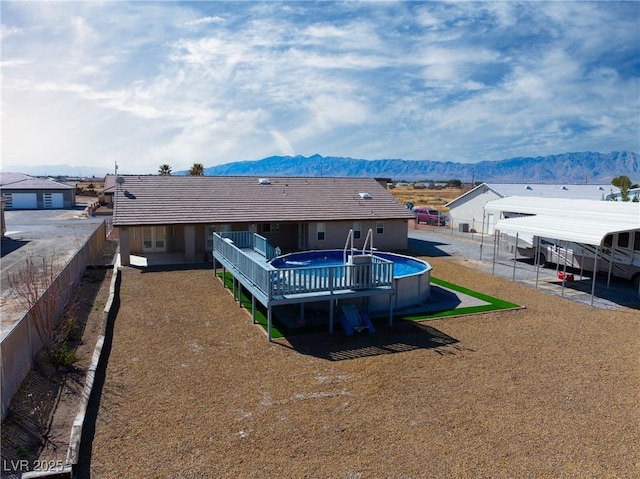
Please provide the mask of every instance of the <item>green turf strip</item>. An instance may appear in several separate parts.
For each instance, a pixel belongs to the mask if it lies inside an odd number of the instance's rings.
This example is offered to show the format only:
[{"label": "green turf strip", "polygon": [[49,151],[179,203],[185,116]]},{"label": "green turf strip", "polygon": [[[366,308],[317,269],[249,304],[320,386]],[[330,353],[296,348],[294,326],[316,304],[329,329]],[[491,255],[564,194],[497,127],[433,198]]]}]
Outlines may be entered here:
[{"label": "green turf strip", "polygon": [[396,316],[398,320],[414,321],[432,319],[445,317],[479,313],[484,312],[500,310],[520,308],[517,304],[506,301],[465,288],[461,286],[450,283],[432,276],[430,279],[431,283],[446,288],[463,293],[489,303],[485,305],[465,307],[426,313],[418,313]]},{"label": "green turf strip", "polygon": [[[433,277],[430,278],[431,283],[446,288],[463,293],[489,303],[485,305],[459,308],[430,312],[394,315],[394,321],[421,321],[447,317],[481,313],[491,311],[521,308],[517,304],[509,302],[465,288],[461,286]],[[289,335],[307,334],[315,332],[327,332],[327,325],[323,325],[295,328],[289,328],[274,318],[271,331],[273,339],[285,337]],[[266,330],[267,328],[267,310],[261,303],[256,302],[255,320]],[[246,289],[242,287],[241,303],[244,308],[251,310],[251,298],[245,293]],[[226,272],[224,279],[224,283],[227,288],[232,289],[232,273]],[[375,323],[383,323],[387,321],[388,316],[370,318]],[[221,273],[216,274],[221,277]]]}]

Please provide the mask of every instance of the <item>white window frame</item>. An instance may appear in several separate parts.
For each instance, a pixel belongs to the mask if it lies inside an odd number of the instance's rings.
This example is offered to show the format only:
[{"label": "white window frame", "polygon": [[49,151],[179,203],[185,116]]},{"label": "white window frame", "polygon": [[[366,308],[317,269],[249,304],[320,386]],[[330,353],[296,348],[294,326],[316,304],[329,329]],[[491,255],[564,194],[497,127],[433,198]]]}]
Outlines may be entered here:
[{"label": "white window frame", "polygon": [[380,221],[376,222],[376,234],[384,234],[384,223],[383,221]]}]

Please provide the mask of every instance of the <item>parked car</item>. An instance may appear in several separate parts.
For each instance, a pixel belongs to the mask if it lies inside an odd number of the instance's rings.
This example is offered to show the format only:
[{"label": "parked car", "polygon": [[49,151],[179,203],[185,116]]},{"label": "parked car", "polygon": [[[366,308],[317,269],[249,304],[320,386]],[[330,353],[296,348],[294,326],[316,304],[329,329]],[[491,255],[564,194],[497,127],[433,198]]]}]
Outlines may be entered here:
[{"label": "parked car", "polygon": [[424,223],[428,225],[441,226],[446,226],[446,216],[441,213],[437,210],[429,208],[415,208],[413,211],[415,215],[416,224]]}]

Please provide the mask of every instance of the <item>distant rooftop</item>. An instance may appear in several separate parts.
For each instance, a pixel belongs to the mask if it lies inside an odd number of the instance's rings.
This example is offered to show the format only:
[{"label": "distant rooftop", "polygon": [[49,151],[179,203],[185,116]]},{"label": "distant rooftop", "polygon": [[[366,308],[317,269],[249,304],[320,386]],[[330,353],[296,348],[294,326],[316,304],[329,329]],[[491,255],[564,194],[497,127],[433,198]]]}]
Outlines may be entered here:
[{"label": "distant rooftop", "polygon": [[619,193],[620,189],[610,184],[550,184],[528,183],[482,183],[471,190],[456,198],[446,205],[449,206],[456,203],[464,198],[469,197],[482,188],[487,188],[502,198],[514,196],[542,198],[557,198],[595,200],[604,200],[609,195],[613,193]]},{"label": "distant rooftop", "polygon": [[502,197],[519,196],[557,198],[588,199],[595,200],[603,200],[608,194],[618,192],[620,189],[610,184],[548,184],[526,183],[487,183],[487,186]]},{"label": "distant rooftop", "polygon": [[74,189],[74,187],[67,185],[48,179],[36,178],[20,173],[10,173],[0,172],[0,189],[9,192],[12,190],[33,190],[37,189],[46,190],[51,190],[58,189],[63,190]]}]

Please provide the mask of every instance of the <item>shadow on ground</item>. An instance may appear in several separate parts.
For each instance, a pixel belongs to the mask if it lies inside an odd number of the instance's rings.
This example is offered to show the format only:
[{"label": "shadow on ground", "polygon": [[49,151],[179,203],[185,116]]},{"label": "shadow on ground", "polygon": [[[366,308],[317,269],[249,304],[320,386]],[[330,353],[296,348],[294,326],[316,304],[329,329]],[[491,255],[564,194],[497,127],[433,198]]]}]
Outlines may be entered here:
[{"label": "shadow on ground", "polygon": [[[612,278],[608,287],[606,276],[597,275],[594,296],[595,300],[605,300],[620,306],[636,309],[640,309],[640,298],[638,290],[631,281],[616,278]],[[572,292],[581,292],[590,297],[592,288],[592,278],[586,278],[582,280],[564,282],[565,296]],[[562,281],[559,279],[556,281],[549,282],[559,288],[562,288]]]},{"label": "shadow on ground", "polygon": [[[617,306],[628,307],[634,309],[640,309],[640,293],[638,287],[630,280],[612,276],[609,282],[607,273],[599,272],[596,277],[594,296],[594,305],[599,302],[601,308]],[[582,276],[580,269],[567,267],[566,272],[575,279],[564,282],[564,294],[562,290],[562,281],[558,276],[559,272],[565,272],[562,267],[558,268],[553,263],[540,268],[540,278],[548,278],[550,274],[555,279],[549,280],[540,279],[540,287],[557,295],[563,295],[581,303],[590,304],[590,300],[593,283],[592,277]],[[531,284],[533,280],[523,281],[520,277],[521,264],[530,267],[535,267],[532,259],[526,259],[518,258],[516,262],[518,271],[516,275],[520,281]],[[590,276],[591,272],[585,272],[585,274]],[[608,307],[606,303],[611,303]]]},{"label": "shadow on ground", "polygon": [[120,307],[120,292],[121,275],[117,276],[115,289],[116,293],[113,300],[104,328],[104,340],[102,348],[101,357],[95,371],[94,381],[90,396],[88,400],[85,418],[83,425],[79,450],[76,477],[81,478],[91,478],[91,455],[102,394],[106,379],[106,375],[108,360],[113,344],[113,329],[116,317]]},{"label": "shadow on ground", "polygon": [[[459,296],[453,292],[443,288],[434,284],[430,284],[430,295],[428,305],[427,305],[419,310],[423,312],[441,311],[455,309],[461,306],[462,302]],[[429,305],[434,305],[431,309],[425,307]]]},{"label": "shadow on ground", "polygon": [[313,356],[332,361],[338,361],[405,352],[420,349],[432,349],[439,354],[446,355],[452,354],[463,349],[457,346],[458,340],[432,327],[415,322],[399,321],[392,326],[377,326],[378,330],[373,334],[364,331],[348,338],[339,328],[333,335],[328,333],[304,335],[275,340],[277,344],[292,348],[301,354]]},{"label": "shadow on ground", "polygon": [[197,263],[187,263],[165,264],[142,266],[129,265],[128,267],[135,269],[139,269],[143,273],[151,273],[175,271],[197,270],[208,269],[213,271],[212,264],[208,262],[201,262]]},{"label": "shadow on ground", "polygon": [[29,241],[19,240],[15,240],[8,237],[4,237],[0,243],[0,256],[2,258],[26,245]]},{"label": "shadow on ground", "polygon": [[445,246],[449,244],[445,243],[409,238],[408,241],[408,251],[413,254],[421,256],[440,257],[450,256],[451,255],[437,247],[440,246]]}]

